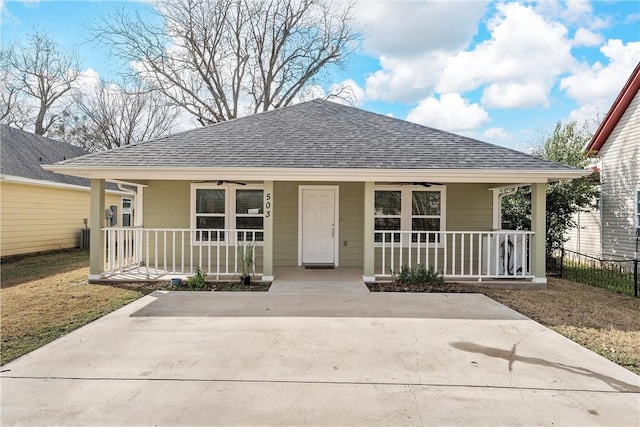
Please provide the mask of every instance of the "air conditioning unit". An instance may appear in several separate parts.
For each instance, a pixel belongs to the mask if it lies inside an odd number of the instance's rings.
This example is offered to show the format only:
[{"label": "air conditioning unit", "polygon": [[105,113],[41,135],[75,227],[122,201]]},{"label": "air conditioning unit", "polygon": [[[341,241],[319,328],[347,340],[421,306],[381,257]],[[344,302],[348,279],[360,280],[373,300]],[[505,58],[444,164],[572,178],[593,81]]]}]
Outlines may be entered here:
[{"label": "air conditioning unit", "polygon": [[500,234],[496,239],[496,235],[483,237],[482,245],[483,251],[482,266],[481,270],[483,275],[494,276],[507,276],[522,275],[526,266],[523,266],[523,259],[527,259],[526,252],[527,248],[526,244],[527,240],[518,235]]}]

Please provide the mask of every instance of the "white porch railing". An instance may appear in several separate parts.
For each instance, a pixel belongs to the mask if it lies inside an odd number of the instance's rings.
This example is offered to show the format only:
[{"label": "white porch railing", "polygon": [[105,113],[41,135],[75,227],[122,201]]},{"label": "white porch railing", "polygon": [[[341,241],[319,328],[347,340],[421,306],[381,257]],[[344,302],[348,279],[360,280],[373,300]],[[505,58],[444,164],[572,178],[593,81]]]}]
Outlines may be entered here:
[{"label": "white porch railing", "polygon": [[464,231],[434,232],[399,231],[375,231],[375,277],[380,278],[390,278],[404,266],[414,268],[418,265],[432,267],[439,273],[450,279],[474,279],[497,278],[526,279],[533,278],[531,271],[531,236],[535,233],[523,231],[498,231],[486,232]]},{"label": "white porch railing", "polygon": [[[256,260],[256,252],[261,250],[263,230],[217,229],[159,229],[135,227],[112,227],[103,229],[105,240],[105,262],[103,276],[122,275],[126,277],[145,278],[152,278],[171,274],[182,275],[195,273],[197,268],[217,278],[238,275],[238,262],[248,250],[252,251],[253,259]],[[252,274],[261,276],[262,272],[256,270],[261,266],[254,261]]]}]

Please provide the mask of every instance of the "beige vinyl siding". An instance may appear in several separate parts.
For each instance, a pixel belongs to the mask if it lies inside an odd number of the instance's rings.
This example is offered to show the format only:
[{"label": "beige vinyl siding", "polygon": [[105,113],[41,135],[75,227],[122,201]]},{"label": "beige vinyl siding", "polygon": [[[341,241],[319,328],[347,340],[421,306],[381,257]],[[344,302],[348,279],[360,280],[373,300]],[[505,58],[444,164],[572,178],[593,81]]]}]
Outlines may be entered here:
[{"label": "beige vinyl siding", "polygon": [[601,206],[602,234],[602,252],[604,257],[612,256],[632,259],[635,250],[634,223],[636,192],[640,185],[640,93],[636,95],[605,143],[600,153],[602,160],[602,170],[601,174],[602,184]]},{"label": "beige vinyl siding", "polygon": [[600,258],[600,235],[601,231],[600,220],[600,210],[593,210],[591,211],[582,211],[575,214],[574,219],[578,226],[569,230],[567,234],[568,239],[565,243],[564,247],[569,250],[597,258]]},{"label": "beige vinyl siding", "polygon": [[[90,209],[89,202],[89,190],[59,188],[18,183],[2,182],[0,186],[0,224],[1,228],[0,239],[0,255],[5,256],[60,249],[80,247],[80,229],[84,228],[84,218],[89,218]],[[121,205],[121,196],[108,194],[104,205]]]},{"label": "beige vinyl siding", "polygon": [[187,181],[148,181],[148,187],[144,188],[143,199],[143,227],[148,228],[190,228],[190,187],[191,183]]},{"label": "beige vinyl siding", "polygon": [[492,230],[493,209],[493,193],[490,188],[500,186],[497,184],[447,184],[446,189],[447,206],[446,215],[446,227],[447,231],[488,231]]}]

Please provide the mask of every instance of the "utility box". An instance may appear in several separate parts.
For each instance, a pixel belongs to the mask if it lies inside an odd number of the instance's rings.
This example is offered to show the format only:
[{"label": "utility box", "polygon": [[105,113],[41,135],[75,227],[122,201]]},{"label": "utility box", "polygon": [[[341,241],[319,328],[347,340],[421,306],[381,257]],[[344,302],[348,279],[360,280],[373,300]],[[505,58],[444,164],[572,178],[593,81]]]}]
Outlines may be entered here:
[{"label": "utility box", "polygon": [[80,249],[90,249],[90,229],[86,228],[82,228],[84,229],[81,229],[80,238]]}]

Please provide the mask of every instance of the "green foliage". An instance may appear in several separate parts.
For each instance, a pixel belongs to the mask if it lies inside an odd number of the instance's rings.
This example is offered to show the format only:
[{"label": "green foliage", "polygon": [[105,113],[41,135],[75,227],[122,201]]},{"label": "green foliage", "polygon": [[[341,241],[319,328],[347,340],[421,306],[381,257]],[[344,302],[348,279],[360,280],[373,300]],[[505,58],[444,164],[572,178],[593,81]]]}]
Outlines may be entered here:
[{"label": "green foliage", "polygon": [[206,276],[207,274],[200,269],[198,265],[195,276],[190,276],[187,281],[187,285],[189,288],[196,289],[204,288],[206,285]]},{"label": "green foliage", "polygon": [[251,274],[255,260],[254,259],[253,243],[245,243],[238,252],[238,258],[237,262],[240,269],[243,277],[249,276]]},{"label": "green foliage", "polygon": [[446,284],[443,275],[439,274],[432,266],[427,269],[424,265],[418,264],[415,269],[404,265],[397,274],[394,274],[398,283],[406,285],[435,285],[440,286]]},{"label": "green foliage", "polygon": [[[593,180],[586,178],[581,178],[568,181],[557,182],[548,184],[546,194],[547,213],[546,220],[547,234],[546,238],[547,248],[560,247],[566,240],[565,236],[568,230],[577,226],[572,215],[580,210],[594,208],[597,204],[597,199],[599,191]],[[578,168],[584,168],[589,161],[582,149],[592,137],[585,127],[578,128],[576,121],[564,125],[558,122],[552,134],[545,139],[544,144],[533,151],[534,155],[543,159],[561,163]],[[503,198],[503,221],[508,221],[514,229],[531,230],[531,207],[530,188],[520,188],[515,195]]]}]

